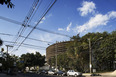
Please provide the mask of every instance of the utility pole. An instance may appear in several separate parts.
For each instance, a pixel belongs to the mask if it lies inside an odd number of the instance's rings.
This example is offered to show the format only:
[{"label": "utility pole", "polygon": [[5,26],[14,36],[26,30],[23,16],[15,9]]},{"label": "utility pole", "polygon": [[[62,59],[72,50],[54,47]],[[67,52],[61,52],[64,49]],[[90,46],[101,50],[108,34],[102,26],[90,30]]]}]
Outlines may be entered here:
[{"label": "utility pole", "polygon": [[[14,47],[10,45],[6,45],[7,49],[7,55],[6,53],[7,57],[6,60],[8,63],[8,48],[10,47]],[[7,68],[7,72],[8,74],[8,70]]]},{"label": "utility pole", "polygon": [[56,49],[55,47],[56,51],[55,53],[56,59],[56,72],[57,70],[57,40],[56,43]]},{"label": "utility pole", "polygon": [[7,60],[8,58],[8,48],[10,47],[14,47],[10,45],[6,45],[7,49]]},{"label": "utility pole", "polygon": [[92,73],[92,56],[91,45],[91,41],[89,37],[88,41],[89,39],[89,52],[90,60],[89,61],[90,73]]},{"label": "utility pole", "polygon": [[92,73],[92,48],[97,41],[103,38],[104,37],[100,37],[100,38],[96,40],[92,46],[91,45],[91,39],[89,37],[88,41],[89,39],[89,54],[90,58],[89,61],[90,73]]}]

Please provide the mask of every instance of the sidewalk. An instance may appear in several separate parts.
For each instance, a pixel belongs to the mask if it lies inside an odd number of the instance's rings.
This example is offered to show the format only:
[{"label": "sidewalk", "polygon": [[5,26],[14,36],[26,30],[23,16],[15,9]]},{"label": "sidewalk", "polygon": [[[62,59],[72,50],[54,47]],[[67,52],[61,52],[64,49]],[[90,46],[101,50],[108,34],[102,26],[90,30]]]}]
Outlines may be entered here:
[{"label": "sidewalk", "polygon": [[3,73],[0,73],[0,77],[28,77],[26,76],[22,76],[18,74],[16,75],[7,75]]},{"label": "sidewalk", "polygon": [[116,77],[116,74],[113,72],[108,72],[104,73],[96,73],[102,75],[100,76],[89,76],[92,74],[88,73],[83,73],[83,76],[88,77]]}]

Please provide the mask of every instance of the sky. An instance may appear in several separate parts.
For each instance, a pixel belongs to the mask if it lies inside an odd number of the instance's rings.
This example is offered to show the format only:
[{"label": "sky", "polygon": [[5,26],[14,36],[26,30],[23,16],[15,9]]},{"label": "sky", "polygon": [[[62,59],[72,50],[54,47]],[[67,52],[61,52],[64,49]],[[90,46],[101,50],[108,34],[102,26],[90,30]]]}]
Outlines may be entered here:
[{"label": "sky", "polygon": [[[14,8],[7,8],[7,6],[5,5],[0,5],[0,37],[4,42],[1,48],[4,48],[6,52],[6,45],[11,45],[14,47],[9,47],[9,53],[12,54],[19,56],[28,52],[29,53],[35,53],[36,51],[41,53],[42,55],[46,55],[46,48],[50,45],[54,44],[57,40],[59,42],[66,41],[70,40],[70,37],[77,35],[79,32],[80,36],[83,36],[89,32],[102,32],[106,31],[110,33],[111,32],[115,30],[116,30],[116,0],[71,0],[57,0],[55,4],[53,6],[47,13],[44,17],[43,15],[47,8],[48,8],[50,3],[53,3],[54,0],[40,0],[37,5],[36,8],[33,4],[34,1],[38,1],[36,0],[12,0],[12,3],[15,5]],[[30,13],[30,9],[32,11],[33,8],[34,10],[32,17],[27,24],[33,26],[37,25],[37,28],[43,29],[47,31],[45,31],[34,29],[28,38],[31,38],[36,39],[41,41],[37,41],[28,39],[23,40],[25,39],[23,37],[19,37],[17,41],[16,40],[17,39],[18,35],[17,35],[22,25],[20,25],[23,23],[27,15],[28,17]],[[28,27],[25,27],[24,31],[21,36],[25,36],[25,37],[31,32],[32,28]],[[18,24],[11,22],[6,21],[8,20],[3,20],[3,18],[1,18],[1,16],[6,18],[9,19],[14,20],[16,21],[22,23],[20,24]],[[14,42],[16,41],[16,43],[15,44],[6,42],[7,41]],[[53,32],[58,33],[60,33],[60,35],[58,34],[53,34]],[[4,34],[11,34],[9,35],[2,35]],[[22,45],[21,42],[22,43],[22,41],[24,41]],[[48,33],[51,32],[52,30],[52,33]],[[25,45],[30,44],[27,46]],[[19,46],[20,44],[21,44],[21,46]],[[50,32],[45,32],[48,31]]]}]

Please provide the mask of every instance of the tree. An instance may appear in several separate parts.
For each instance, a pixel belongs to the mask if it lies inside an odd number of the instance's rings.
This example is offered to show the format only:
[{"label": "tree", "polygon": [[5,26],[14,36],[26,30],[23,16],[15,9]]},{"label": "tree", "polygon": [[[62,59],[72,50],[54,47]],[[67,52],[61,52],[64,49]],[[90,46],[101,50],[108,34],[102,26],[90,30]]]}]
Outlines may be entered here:
[{"label": "tree", "polygon": [[30,67],[28,68],[36,66],[40,66],[40,67],[44,65],[45,61],[45,56],[43,56],[38,52],[35,53],[37,54],[30,53],[22,54],[19,61],[18,66],[20,67],[18,67],[20,70],[25,68],[26,67]]},{"label": "tree", "polygon": [[3,43],[3,42],[0,38],[0,47]]},{"label": "tree", "polygon": [[[83,72],[89,72],[89,44],[88,38],[92,39],[91,40],[91,44],[92,56],[92,69],[94,68],[98,70],[96,71],[108,71],[116,69],[115,67],[114,69],[114,63],[116,60],[116,31],[114,31],[110,33],[106,32],[100,33],[99,32],[95,33],[89,33],[81,37],[79,37],[79,34],[75,36],[72,37],[70,43],[66,45],[67,51],[65,53],[59,54],[57,58],[58,64],[59,67],[62,68],[69,69],[67,70],[72,69],[77,70]],[[53,62],[55,63],[55,58],[53,58]],[[102,36],[102,40],[101,38]]]},{"label": "tree", "polygon": [[10,1],[12,0],[0,0],[0,4],[3,4],[1,5],[6,4],[9,9],[9,7],[12,8],[14,7],[14,4]]}]

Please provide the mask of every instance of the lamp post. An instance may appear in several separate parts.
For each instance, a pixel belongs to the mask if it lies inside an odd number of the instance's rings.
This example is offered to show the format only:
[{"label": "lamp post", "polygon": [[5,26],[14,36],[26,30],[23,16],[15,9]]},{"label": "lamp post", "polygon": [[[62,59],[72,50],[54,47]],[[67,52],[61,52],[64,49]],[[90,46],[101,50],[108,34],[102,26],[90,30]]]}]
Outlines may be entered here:
[{"label": "lamp post", "polygon": [[91,45],[91,39],[89,37],[88,41],[89,39],[89,61],[90,73],[92,73],[92,48],[97,41],[103,38],[104,37],[100,37],[100,38],[96,40],[92,46]]}]

